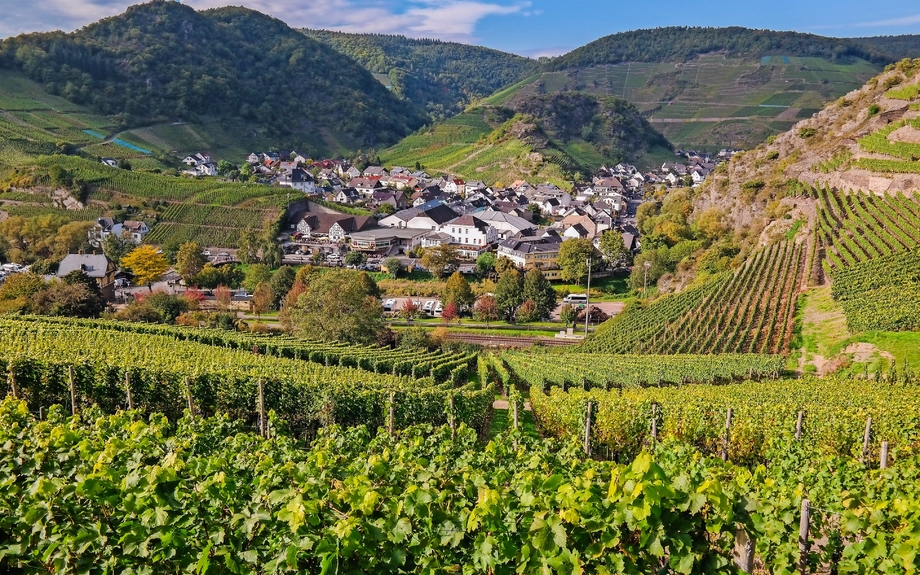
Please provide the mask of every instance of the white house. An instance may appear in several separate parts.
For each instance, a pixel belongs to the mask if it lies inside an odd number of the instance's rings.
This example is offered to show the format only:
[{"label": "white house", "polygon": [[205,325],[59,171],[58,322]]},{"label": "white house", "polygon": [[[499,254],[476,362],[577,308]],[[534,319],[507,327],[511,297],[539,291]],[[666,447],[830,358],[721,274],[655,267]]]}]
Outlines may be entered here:
[{"label": "white house", "polygon": [[457,218],[458,214],[450,208],[436,200],[418,207],[414,207],[399,211],[380,220],[379,224],[381,227],[408,228],[435,230],[441,225]]},{"label": "white house", "polygon": [[200,153],[195,154],[186,156],[182,161],[184,163],[189,166],[197,166],[201,164],[206,164],[211,163],[211,159],[208,154]]},{"label": "white house", "polygon": [[149,232],[150,230],[144,221],[139,221],[127,220],[122,225],[122,233],[126,233],[129,234],[133,242],[138,245],[142,243],[145,237]]},{"label": "white house", "polygon": [[311,195],[316,193],[316,183],[314,177],[308,172],[300,168],[295,168],[288,174],[282,175],[278,180],[279,185],[288,187]]},{"label": "white house", "polygon": [[463,257],[476,257],[491,246],[494,242],[498,241],[498,234],[495,229],[477,217],[470,215],[465,215],[440,226],[440,232],[450,235],[453,244],[457,245]]},{"label": "white house", "polygon": [[477,217],[498,232],[499,239],[504,239],[515,235],[525,230],[534,229],[536,226],[531,222],[523,218],[507,213],[495,210],[490,208],[476,214]]}]

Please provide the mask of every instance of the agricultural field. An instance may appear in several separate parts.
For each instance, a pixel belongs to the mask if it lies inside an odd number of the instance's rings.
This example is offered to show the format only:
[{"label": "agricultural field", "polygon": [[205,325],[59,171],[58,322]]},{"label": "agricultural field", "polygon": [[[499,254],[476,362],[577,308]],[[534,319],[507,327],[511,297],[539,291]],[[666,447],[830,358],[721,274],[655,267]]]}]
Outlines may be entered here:
[{"label": "agricultural field", "polygon": [[805,249],[801,243],[786,241],[759,249],[737,272],[715,278],[702,285],[645,305],[636,303],[598,329],[595,335],[577,348],[580,353],[650,354],[766,353],[773,354],[787,353],[793,330],[796,298],[801,289],[807,266]]},{"label": "agricultural field", "polygon": [[685,63],[625,63],[537,74],[482,101],[486,105],[500,105],[534,94],[572,90],[625,98],[646,113],[654,126],[679,148],[716,149],[727,146],[749,148],[763,141],[765,137],[788,129],[797,121],[819,111],[826,103],[860,87],[880,70],[878,66],[858,60],[850,64],[838,64],[817,58],[783,57],[768,57],[766,62],[728,58],[718,55],[706,55]]}]

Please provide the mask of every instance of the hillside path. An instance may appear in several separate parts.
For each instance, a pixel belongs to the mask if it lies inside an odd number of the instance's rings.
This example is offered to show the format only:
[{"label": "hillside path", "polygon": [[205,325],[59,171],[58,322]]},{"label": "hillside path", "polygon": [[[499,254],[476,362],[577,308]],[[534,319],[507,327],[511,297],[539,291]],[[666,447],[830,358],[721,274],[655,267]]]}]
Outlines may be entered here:
[{"label": "hillside path", "polygon": [[455,167],[472,159],[479,155],[485,151],[490,149],[494,146],[490,144],[477,150],[462,160],[444,168],[444,171],[449,172],[455,168]]}]

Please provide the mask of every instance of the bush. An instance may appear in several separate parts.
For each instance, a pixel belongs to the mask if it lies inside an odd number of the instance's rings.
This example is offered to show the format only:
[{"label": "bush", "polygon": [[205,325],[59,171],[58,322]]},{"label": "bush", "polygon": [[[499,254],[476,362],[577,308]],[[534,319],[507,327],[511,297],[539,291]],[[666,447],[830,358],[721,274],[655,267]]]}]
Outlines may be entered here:
[{"label": "bush", "polygon": [[805,139],[811,138],[817,134],[817,130],[813,128],[808,127],[804,127],[799,130],[798,134],[800,138]]},{"label": "bush", "polygon": [[869,106],[868,110],[869,116],[873,116],[879,113],[881,110],[880,106],[876,104],[873,104]]}]

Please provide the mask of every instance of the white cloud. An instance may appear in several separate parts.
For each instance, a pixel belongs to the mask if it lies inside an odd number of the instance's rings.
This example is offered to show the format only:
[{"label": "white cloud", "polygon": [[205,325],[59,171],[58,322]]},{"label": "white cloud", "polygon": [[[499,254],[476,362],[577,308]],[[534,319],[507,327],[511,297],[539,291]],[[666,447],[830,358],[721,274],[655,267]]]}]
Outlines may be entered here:
[{"label": "white cloud", "polygon": [[[400,6],[386,0],[242,0],[245,6],[276,17],[295,27],[323,28],[342,31],[401,34],[412,37],[428,37],[461,42],[474,42],[476,24],[484,17],[496,15],[525,14],[531,2],[521,0],[511,4],[502,4],[492,0],[406,0]],[[0,21],[0,38],[29,31],[73,30],[106,16],[117,14],[141,0],[37,0],[27,3],[16,0],[0,0],[0,10],[5,15]],[[185,0],[186,4],[198,9],[210,8],[233,4],[235,0]]]},{"label": "white cloud", "polygon": [[875,21],[858,23],[853,25],[860,27],[873,27],[896,26],[905,26],[909,25],[920,24],[920,14],[912,15],[890,19]]}]

